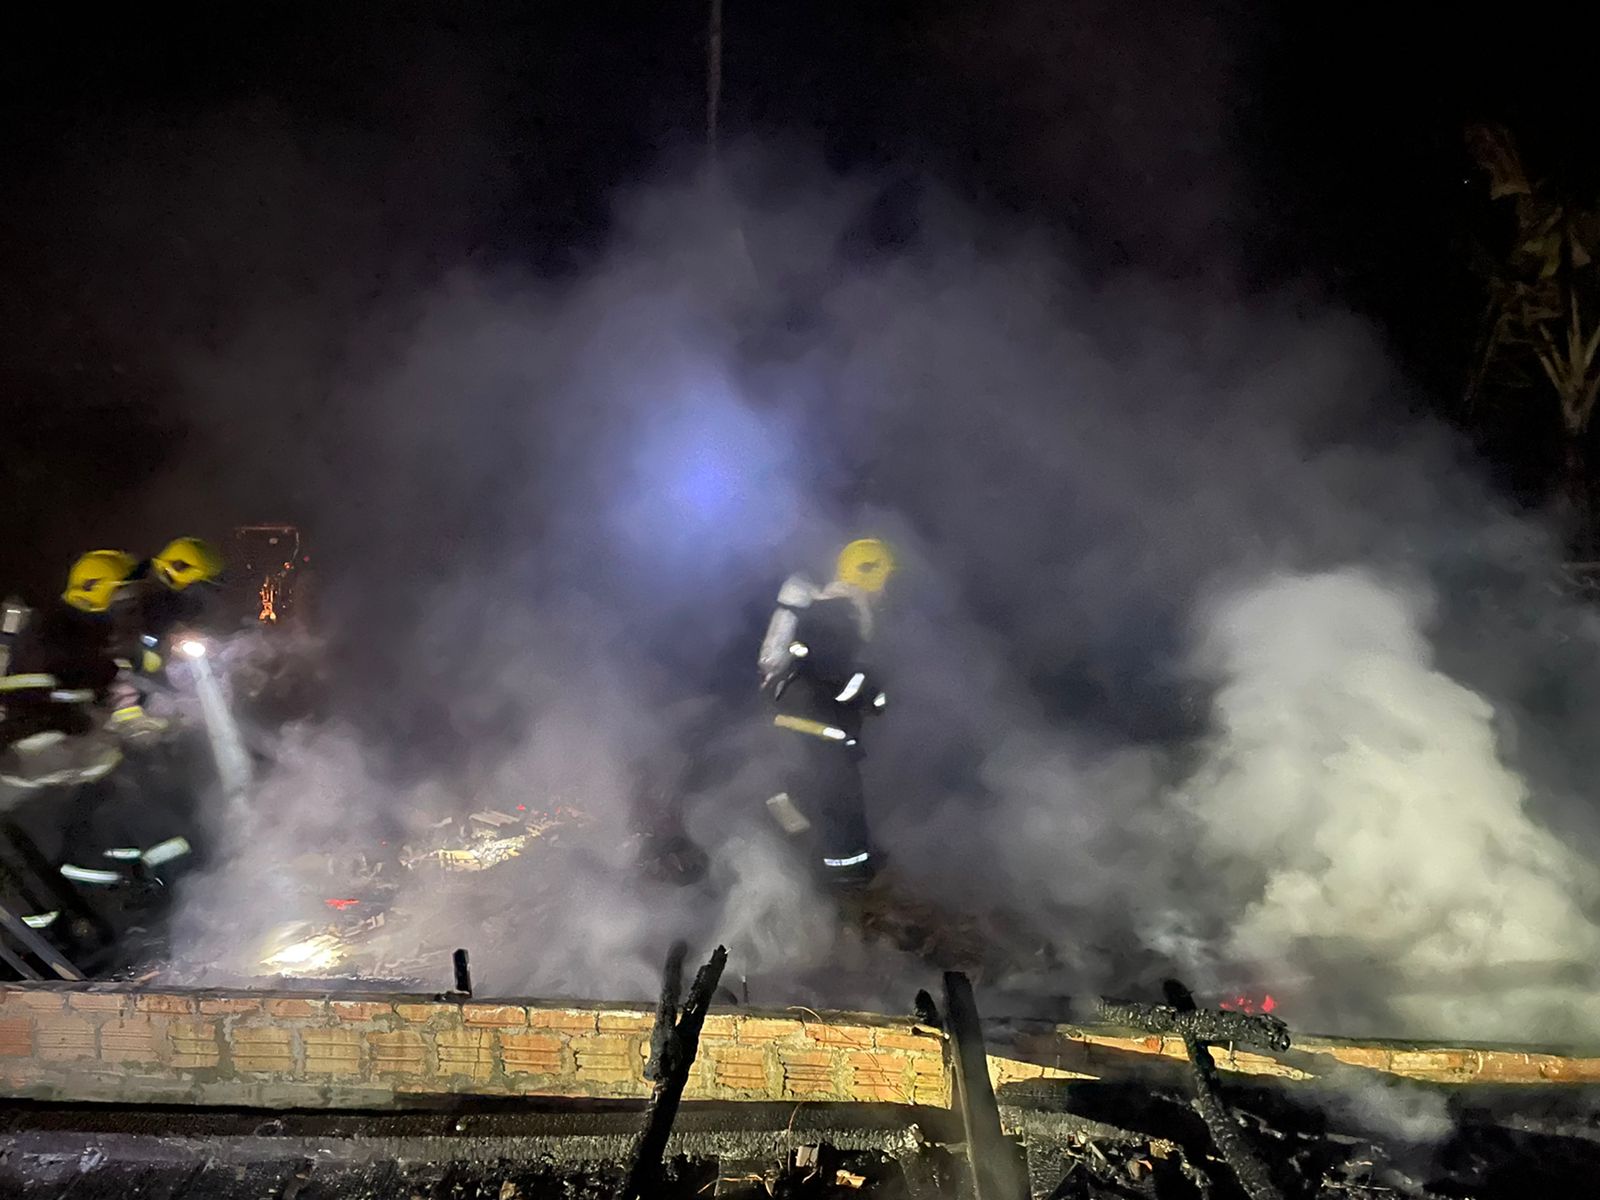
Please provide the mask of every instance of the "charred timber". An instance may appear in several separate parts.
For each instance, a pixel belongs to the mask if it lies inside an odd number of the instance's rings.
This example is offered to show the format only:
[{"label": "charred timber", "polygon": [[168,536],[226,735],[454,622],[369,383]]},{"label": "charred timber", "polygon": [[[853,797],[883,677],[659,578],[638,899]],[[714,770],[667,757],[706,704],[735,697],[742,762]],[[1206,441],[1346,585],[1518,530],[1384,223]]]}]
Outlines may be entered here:
[{"label": "charred timber", "polygon": [[1130,1028],[1155,1035],[1172,1035],[1205,1043],[1227,1043],[1281,1052],[1291,1048],[1291,1035],[1284,1022],[1274,1016],[1207,1009],[1184,1010],[1172,1005],[1154,1005],[1102,999],[1098,1007],[1098,1017],[1108,1024]]},{"label": "charred timber", "polygon": [[[1194,1022],[1187,1022],[1182,1029],[1174,1029],[1182,1038],[1196,1087],[1195,1105],[1205,1123],[1220,1156],[1250,1200],[1282,1200],[1282,1194],[1274,1184],[1265,1163],[1246,1141],[1239,1126],[1222,1097],[1216,1070],[1208,1049],[1208,1039],[1198,1035]],[[1195,1007],[1192,995],[1181,983],[1170,979],[1164,986],[1170,1004],[1157,1011],[1171,1011],[1176,1018],[1207,1015],[1228,1016],[1250,1016],[1230,1013],[1201,1014]],[[1288,1047],[1288,1033],[1282,1022],[1270,1017],[1254,1017],[1280,1026],[1283,1046],[1266,1043],[1276,1049]]]},{"label": "charred timber", "polygon": [[696,1053],[703,1024],[727,961],[727,950],[719,944],[707,962],[698,971],[682,1009],[673,1021],[685,947],[679,942],[672,947],[665,969],[662,995],[651,1040],[651,1064],[657,1082],[646,1109],[645,1123],[637,1141],[628,1174],[618,1195],[619,1200],[642,1200],[657,1188],[664,1153]]},{"label": "charred timber", "polygon": [[1030,1194],[1027,1180],[1013,1143],[1005,1136],[988,1070],[988,1061],[980,1018],[970,981],[964,973],[950,971],[944,973],[945,1015],[954,1076],[956,1105],[962,1119],[973,1194],[977,1200],[1022,1200]]},{"label": "charred timber", "polygon": [[649,1058],[643,1070],[644,1078],[658,1082],[673,1071],[674,1065],[671,1060],[675,1049],[675,1025],[680,1001],[683,965],[687,950],[686,944],[679,940],[670,948],[663,973],[663,982],[651,1035]]}]

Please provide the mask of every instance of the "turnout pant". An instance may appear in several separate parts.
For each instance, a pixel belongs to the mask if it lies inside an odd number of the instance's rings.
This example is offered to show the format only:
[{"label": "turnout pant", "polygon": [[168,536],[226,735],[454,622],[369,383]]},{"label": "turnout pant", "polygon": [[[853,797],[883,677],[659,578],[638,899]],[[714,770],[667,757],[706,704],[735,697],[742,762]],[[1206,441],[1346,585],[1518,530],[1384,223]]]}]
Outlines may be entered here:
[{"label": "turnout pant", "polygon": [[783,786],[791,802],[811,824],[809,836],[823,867],[836,869],[863,866],[867,861],[869,842],[858,748],[836,741],[780,729],[776,735],[782,740]]}]

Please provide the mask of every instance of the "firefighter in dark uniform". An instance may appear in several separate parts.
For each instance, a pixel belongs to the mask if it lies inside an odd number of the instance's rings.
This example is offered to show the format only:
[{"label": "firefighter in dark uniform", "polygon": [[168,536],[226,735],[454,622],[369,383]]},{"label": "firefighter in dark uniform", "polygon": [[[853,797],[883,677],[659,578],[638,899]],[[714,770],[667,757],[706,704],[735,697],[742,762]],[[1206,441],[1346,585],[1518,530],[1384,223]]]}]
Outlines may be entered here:
[{"label": "firefighter in dark uniform", "polygon": [[58,601],[29,617],[17,634],[0,691],[5,716],[0,721],[0,780],[24,789],[94,781],[113,769],[121,757],[114,738],[102,736],[102,712],[120,672],[115,653],[116,628],[111,609],[138,564],[133,557],[119,550],[96,550],[83,555],[69,571],[67,586]]},{"label": "firefighter in dark uniform", "polygon": [[208,600],[221,582],[225,563],[221,554],[208,543],[192,537],[174,539],[156,555],[136,567],[127,587],[120,594],[132,601],[129,611],[135,632],[142,637],[163,641],[180,628],[192,628],[202,621],[209,607]]},{"label": "firefighter in dark uniform", "polygon": [[[199,584],[214,582],[221,574],[221,557],[199,540],[183,537],[143,563],[121,551],[92,551],[75,562],[60,602],[28,620],[19,633],[0,691],[6,714],[0,725],[0,782],[30,790],[52,787],[70,788],[43,812],[20,811],[23,830],[64,878],[81,888],[109,896],[97,908],[127,903],[126,884],[146,884],[154,870],[190,852],[189,840],[176,831],[189,823],[155,795],[147,760],[133,781],[111,773],[123,762],[125,746],[158,739],[170,722],[144,712],[150,682],[165,666],[158,649],[203,612]],[[41,912],[40,922],[57,915]]]},{"label": "firefighter in dark uniform", "polygon": [[[112,605],[114,641],[121,673],[113,689],[108,727],[127,743],[149,742],[163,749],[142,755],[136,778],[109,781],[103,796],[74,831],[73,846],[96,851],[137,878],[189,855],[192,847],[186,833],[192,833],[193,813],[184,739],[163,738],[171,722],[146,712],[143,704],[165,670],[167,655],[207,616],[209,595],[220,581],[224,564],[220,555],[204,541],[187,537],[173,540],[156,555],[136,565]],[[72,879],[109,879],[109,864],[63,866],[62,872]]]},{"label": "firefighter in dark uniform", "polygon": [[115,767],[121,757],[116,740],[101,736],[103,725],[121,739],[163,732],[167,722],[147,716],[143,707],[146,680],[163,668],[157,649],[177,629],[194,621],[204,609],[197,585],[215,582],[222,572],[221,556],[198,539],[180,538],[143,563],[121,550],[95,550],[81,556],[69,571],[67,585],[59,600],[37,613],[23,615],[21,628],[12,633],[4,677],[0,677],[0,781],[25,789],[95,781]]},{"label": "firefighter in dark uniform", "polygon": [[871,879],[883,857],[872,848],[866,819],[860,766],[865,719],[884,708],[887,700],[865,659],[873,631],[874,609],[895,566],[889,547],[875,538],[852,541],[839,554],[834,582],[819,589],[797,575],[784,583],[759,656],[762,690],[778,710],[773,719],[783,768],[784,790],[767,801],[771,813],[790,835],[809,838],[816,866],[828,881],[851,884]]}]

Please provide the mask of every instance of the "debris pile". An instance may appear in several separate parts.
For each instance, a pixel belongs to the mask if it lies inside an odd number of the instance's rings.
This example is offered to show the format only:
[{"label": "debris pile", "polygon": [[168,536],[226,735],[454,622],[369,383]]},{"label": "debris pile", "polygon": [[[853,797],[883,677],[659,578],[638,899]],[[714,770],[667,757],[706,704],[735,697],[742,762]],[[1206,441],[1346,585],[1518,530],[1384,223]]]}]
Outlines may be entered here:
[{"label": "debris pile", "polygon": [[475,812],[461,825],[447,819],[435,825],[435,829],[450,828],[450,835],[444,844],[415,849],[409,846],[401,848],[400,865],[407,869],[432,866],[448,871],[483,871],[522,855],[534,841],[586,823],[585,813],[575,808],[563,805],[548,811],[529,812],[524,805],[516,815],[494,810]]}]

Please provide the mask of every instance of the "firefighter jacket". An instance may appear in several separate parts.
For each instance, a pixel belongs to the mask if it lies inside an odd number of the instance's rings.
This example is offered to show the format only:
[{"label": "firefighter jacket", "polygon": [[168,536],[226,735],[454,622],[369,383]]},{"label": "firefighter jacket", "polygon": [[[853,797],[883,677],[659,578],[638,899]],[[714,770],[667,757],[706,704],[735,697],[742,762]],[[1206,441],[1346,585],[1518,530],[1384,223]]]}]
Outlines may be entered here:
[{"label": "firefighter jacket", "polygon": [[178,629],[194,626],[204,615],[205,603],[194,586],[181,592],[167,587],[156,578],[145,562],[136,572],[133,580],[120,591],[111,608],[113,630],[112,645],[116,655],[137,673],[155,675],[164,665],[156,650],[166,651],[164,644]]},{"label": "firefighter jacket", "polygon": [[103,699],[117,678],[118,667],[111,649],[112,623],[106,614],[86,613],[58,600],[35,614],[21,632],[0,685],[0,702],[6,709],[7,740],[34,731],[34,726],[58,728],[68,733],[88,730],[87,706]]},{"label": "firefighter jacket", "polygon": [[784,583],[759,658],[763,690],[778,709],[775,725],[853,747],[857,745],[865,715],[885,706],[885,697],[865,660],[872,629],[872,612],[864,594],[848,585],[836,583],[819,590],[796,576]]}]

